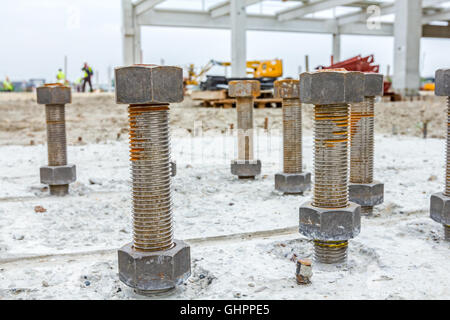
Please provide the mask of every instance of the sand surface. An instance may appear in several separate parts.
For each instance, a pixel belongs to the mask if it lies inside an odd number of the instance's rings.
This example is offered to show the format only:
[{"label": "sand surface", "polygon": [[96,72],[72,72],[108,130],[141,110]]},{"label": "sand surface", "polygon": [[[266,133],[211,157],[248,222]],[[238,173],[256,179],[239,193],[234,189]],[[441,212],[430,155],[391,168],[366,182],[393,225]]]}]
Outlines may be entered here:
[{"label": "sand surface", "polygon": [[[255,122],[261,127],[268,116],[273,130],[269,133],[261,129],[257,131],[257,157],[263,162],[262,175],[254,181],[240,181],[230,174],[229,163],[235,152],[235,132],[227,131],[227,123],[234,123],[235,110],[195,108],[189,100],[174,108],[171,121],[173,132],[173,158],[177,161],[178,173],[173,182],[175,236],[191,244],[192,277],[174,292],[155,299],[450,299],[450,244],[443,241],[443,227],[429,218],[429,198],[432,193],[442,191],[444,183],[444,139],[422,139],[415,115],[420,115],[419,108],[425,108],[434,117],[428,126],[429,136],[443,137],[444,127],[444,100],[435,99],[429,101],[377,105],[377,123],[375,173],[376,179],[385,183],[385,203],[376,208],[374,217],[363,218],[361,234],[350,242],[348,264],[337,267],[326,267],[314,263],[312,285],[300,286],[295,283],[295,265],[291,260],[293,254],[305,258],[312,258],[312,243],[297,232],[299,206],[311,198],[312,192],[307,192],[302,196],[284,196],[274,190],[274,174],[280,170],[281,140],[279,133],[281,109],[255,110]],[[71,187],[71,194],[65,198],[49,197],[47,188],[39,183],[39,167],[46,164],[44,108],[36,105],[31,94],[0,96],[0,299],[143,299],[117,280],[117,248],[131,241],[130,187],[126,121],[126,106],[115,106],[112,94],[74,95],[72,109],[68,109],[69,162],[77,165],[78,179]],[[304,169],[312,172],[311,108],[305,108]],[[194,130],[203,121],[203,135],[193,137]],[[46,212],[35,212],[36,205],[45,208]],[[392,135],[393,124],[396,128],[398,135]]]}]

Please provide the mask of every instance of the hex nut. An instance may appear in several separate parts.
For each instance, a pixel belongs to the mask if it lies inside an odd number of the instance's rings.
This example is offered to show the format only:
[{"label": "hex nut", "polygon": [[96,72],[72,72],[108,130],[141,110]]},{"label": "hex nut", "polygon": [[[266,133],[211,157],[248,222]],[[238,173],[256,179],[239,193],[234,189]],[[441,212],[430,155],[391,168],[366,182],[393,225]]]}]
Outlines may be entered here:
[{"label": "hex nut", "polygon": [[311,186],[311,173],[305,173],[294,174],[282,173],[277,173],[275,176],[275,190],[285,193],[296,194],[302,193],[305,191],[310,190]]},{"label": "hex nut", "polygon": [[231,163],[231,173],[240,177],[254,177],[261,174],[261,161],[259,160],[254,161],[246,160],[233,160]]},{"label": "hex nut", "polygon": [[231,97],[258,97],[260,94],[260,82],[256,80],[238,80],[236,81],[230,81],[228,84],[229,88],[228,91],[228,95]]},{"label": "hex nut", "polygon": [[435,91],[435,95],[438,96],[450,96],[450,69],[440,69],[436,71],[435,78],[435,86],[436,84]]},{"label": "hex nut", "polygon": [[384,91],[384,77],[382,74],[374,73],[365,73],[365,94],[364,92],[365,97],[371,97],[382,96]]},{"label": "hex nut", "polygon": [[443,193],[436,193],[431,196],[430,207],[430,217],[435,221],[444,225],[450,225],[450,197],[445,196]]},{"label": "hex nut", "polygon": [[37,97],[37,104],[54,105],[62,105],[66,104],[71,103],[71,88],[60,84],[46,84],[36,89]]},{"label": "hex nut", "polygon": [[302,73],[300,76],[300,100],[304,103],[318,105],[348,104],[355,103],[364,101],[364,79],[365,81],[364,73],[360,72],[349,72],[344,69],[331,69],[329,70]]},{"label": "hex nut", "polygon": [[40,179],[42,184],[53,185],[64,185],[72,183],[76,181],[76,165],[66,165],[64,166],[44,166],[40,168]]},{"label": "hex nut", "polygon": [[183,101],[183,72],[181,68],[169,66],[143,65],[131,65],[133,66],[120,67],[115,69],[116,92],[116,104],[143,104],[174,103]]},{"label": "hex nut", "polygon": [[379,182],[374,182],[370,184],[363,184],[349,183],[349,200],[362,206],[368,206],[370,207],[382,204],[384,200],[384,184]]},{"label": "hex nut", "polygon": [[274,82],[274,97],[276,98],[287,99],[299,99],[300,97],[300,85],[299,87],[300,81],[298,80],[290,79],[286,79],[284,80],[278,80]]},{"label": "hex nut", "polygon": [[165,251],[151,252],[140,252],[133,249],[132,244],[127,244],[118,250],[119,279],[128,286],[141,291],[149,291],[170,290],[183,283],[191,274],[191,270],[190,247],[185,242],[178,240],[174,240],[175,246],[171,249]]},{"label": "hex nut", "polygon": [[310,201],[300,207],[299,214],[300,223],[299,224],[299,232],[304,235],[314,240],[329,241],[345,241],[355,237],[360,233],[361,223],[361,209],[360,205],[350,202],[348,207],[344,208],[329,209],[314,207]]}]

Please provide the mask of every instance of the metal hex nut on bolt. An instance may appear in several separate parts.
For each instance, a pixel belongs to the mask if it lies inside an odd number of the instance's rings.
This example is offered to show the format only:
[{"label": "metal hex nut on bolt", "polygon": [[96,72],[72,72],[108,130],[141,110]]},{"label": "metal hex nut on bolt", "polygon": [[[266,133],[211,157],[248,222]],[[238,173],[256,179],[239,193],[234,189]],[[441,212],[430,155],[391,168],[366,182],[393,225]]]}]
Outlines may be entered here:
[{"label": "metal hex nut on bolt", "polygon": [[251,160],[233,160],[231,163],[231,173],[240,177],[253,177],[261,174],[261,161],[259,160],[255,161]]},{"label": "metal hex nut on bolt", "polygon": [[45,166],[40,168],[40,178],[42,184],[53,185],[64,185],[72,183],[76,181],[76,165],[66,165],[64,166]]},{"label": "metal hex nut on bolt", "polygon": [[365,89],[364,96],[367,97],[374,97],[381,96],[383,95],[384,85],[384,77],[382,74],[374,73],[365,73]]},{"label": "metal hex nut on bolt", "polygon": [[367,206],[371,207],[379,205],[383,203],[384,199],[384,183],[375,182],[370,184],[361,184],[349,183],[349,200],[362,206]]},{"label": "metal hex nut on bolt", "polygon": [[183,72],[181,68],[169,66],[143,65],[133,65],[131,66],[115,68],[116,94],[116,103],[121,104],[147,104],[170,103],[174,103],[183,101]]},{"label": "metal hex nut on bolt", "polygon": [[365,78],[363,72],[349,72],[340,69],[338,70],[331,70],[319,71],[311,73],[307,72],[300,75],[300,100],[304,103],[318,105],[347,104],[360,102],[364,101],[364,92],[365,88],[364,83]]},{"label": "metal hex nut on bolt", "polygon": [[430,215],[433,220],[444,225],[450,225],[450,197],[445,196],[443,193],[432,194],[431,198]]},{"label": "metal hex nut on bolt", "polygon": [[299,217],[300,221],[299,226],[299,232],[304,235],[315,240],[330,241],[345,241],[355,237],[360,233],[361,223],[361,207],[354,203],[350,202],[349,206],[345,208],[341,208],[329,209],[314,207],[310,201],[301,206]]},{"label": "metal hex nut on bolt", "polygon": [[132,288],[145,291],[170,290],[181,284],[191,275],[190,260],[190,248],[185,242],[178,240],[174,240],[175,246],[171,249],[163,251],[153,252],[141,252],[133,250],[132,244],[128,244],[119,249],[118,254],[119,276],[120,280]]},{"label": "metal hex nut on bolt", "polygon": [[311,173],[287,174],[289,173],[277,173],[275,176],[275,189],[281,192],[288,193],[301,193],[310,189],[311,187]]},{"label": "metal hex nut on bolt", "polygon": [[275,98],[288,99],[296,98],[300,98],[300,85],[299,87],[300,80],[286,79],[284,80],[279,80],[274,82],[274,94]]},{"label": "metal hex nut on bolt", "polygon": [[37,104],[54,105],[61,105],[71,103],[71,90],[69,87],[59,84],[47,84],[36,89],[37,97]]},{"label": "metal hex nut on bolt", "polygon": [[231,81],[228,83],[229,87],[228,93],[230,97],[256,97],[260,95],[260,82],[256,80],[243,80],[239,81]]},{"label": "metal hex nut on bolt", "polygon": [[450,69],[440,69],[436,71],[435,78],[435,85],[436,83],[435,94],[437,96],[450,96]]}]

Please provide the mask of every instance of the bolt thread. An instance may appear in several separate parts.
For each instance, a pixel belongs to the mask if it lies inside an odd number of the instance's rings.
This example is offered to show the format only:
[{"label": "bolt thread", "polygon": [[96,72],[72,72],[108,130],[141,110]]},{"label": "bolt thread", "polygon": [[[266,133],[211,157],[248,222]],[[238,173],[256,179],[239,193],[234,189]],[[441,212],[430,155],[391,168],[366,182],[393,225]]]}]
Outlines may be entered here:
[{"label": "bolt thread", "polygon": [[302,173],[302,113],[300,99],[283,99],[283,157],[284,173],[293,174]]},{"label": "bolt thread", "polygon": [[446,178],[445,191],[445,195],[450,198],[450,96],[448,97],[447,98],[447,133],[446,154]]},{"label": "bolt thread", "polygon": [[369,216],[373,215],[373,206],[361,206],[361,215],[365,216]]},{"label": "bolt thread", "polygon": [[238,137],[238,160],[253,160],[253,97],[238,97],[236,100],[237,117]]},{"label": "bolt thread", "polygon": [[173,247],[173,232],[171,190],[170,145],[169,124],[169,105],[129,105],[130,139],[130,155],[132,166],[132,178],[133,248],[138,251],[160,251],[169,249]]},{"label": "bolt thread", "polygon": [[314,256],[316,261],[320,263],[327,264],[335,264],[345,262],[347,258],[348,245],[348,241],[324,241],[314,240]]},{"label": "bolt thread", "polygon": [[69,185],[67,184],[65,185],[51,185],[49,186],[50,192],[51,195],[58,196],[64,196],[68,194],[69,192]]},{"label": "bolt thread", "polygon": [[374,152],[374,97],[367,97],[364,102],[351,105],[350,126],[350,151],[350,182],[353,183],[367,184],[373,182]]},{"label": "bolt thread", "polygon": [[67,151],[66,140],[65,117],[65,105],[46,105],[45,109],[46,115],[47,132],[48,148],[48,166],[62,166],[67,164]]},{"label": "bolt thread", "polygon": [[327,105],[323,106],[317,105],[314,108],[315,115],[314,130],[314,164],[315,176],[313,205],[317,207],[326,208],[342,208],[348,206],[348,137],[349,109],[349,105]]},{"label": "bolt thread", "polygon": [[450,225],[444,225],[444,238],[446,241],[450,241]]}]

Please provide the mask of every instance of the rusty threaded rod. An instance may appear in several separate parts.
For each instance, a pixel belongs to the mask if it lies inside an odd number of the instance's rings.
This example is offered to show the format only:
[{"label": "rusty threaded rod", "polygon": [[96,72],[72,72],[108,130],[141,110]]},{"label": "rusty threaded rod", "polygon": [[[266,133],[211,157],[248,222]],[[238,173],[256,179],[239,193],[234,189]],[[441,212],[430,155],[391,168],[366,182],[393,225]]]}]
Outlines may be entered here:
[{"label": "rusty threaded rod", "polygon": [[302,173],[302,116],[301,103],[298,98],[284,98],[283,101],[283,165],[284,173],[293,174]]},{"label": "rusty threaded rod", "polygon": [[[365,97],[364,102],[353,104],[351,107],[350,118],[350,132],[351,136],[350,143],[350,183],[361,184],[369,184],[373,183],[374,153],[374,107],[375,97]],[[361,213],[367,215],[371,215],[373,211],[373,206],[361,206]]]},{"label": "rusty threaded rod", "polygon": [[324,106],[316,105],[314,108],[315,115],[314,130],[315,128],[314,161],[315,176],[313,205],[322,208],[344,208],[348,206],[348,165],[347,161],[348,151],[348,137],[349,109],[349,105],[336,105]]},{"label": "rusty threaded rod", "polygon": [[169,121],[169,104],[162,105],[130,105],[128,109],[129,113],[130,133],[130,156],[132,164],[133,226],[133,248],[138,251],[160,251],[169,249],[173,247],[173,231],[171,189],[170,148]]},{"label": "rusty threaded rod", "polygon": [[238,135],[238,160],[253,160],[254,155],[253,144],[253,97],[237,97],[236,100],[237,117]]},{"label": "rusty threaded rod", "polygon": [[[62,104],[58,105],[45,105],[46,120],[48,147],[48,166],[62,166],[67,165],[67,145],[66,138],[65,115],[65,105]],[[67,195],[69,190],[69,184],[64,185],[49,185],[51,195]]]},{"label": "rusty threaded rod", "polygon": [[[349,114],[349,105],[316,105],[314,108],[315,115],[314,128],[314,164],[315,176],[313,206],[324,208],[343,208],[348,206],[348,153],[348,136]],[[347,255],[348,241],[328,241],[314,240],[314,246],[315,258],[318,262],[330,264],[345,261]]]}]

